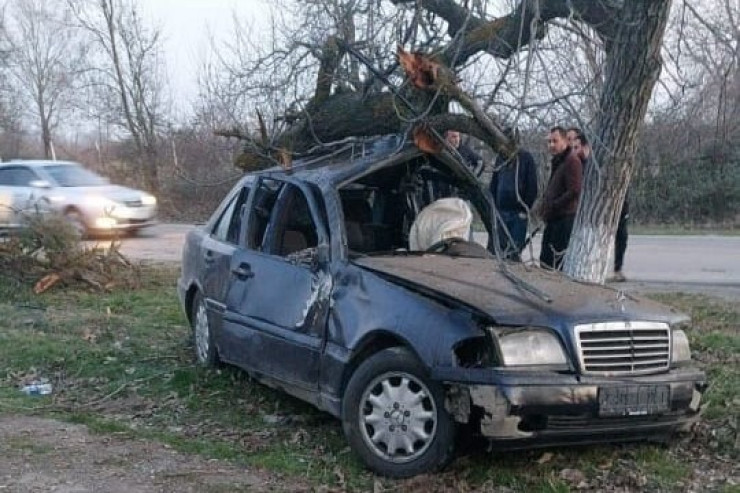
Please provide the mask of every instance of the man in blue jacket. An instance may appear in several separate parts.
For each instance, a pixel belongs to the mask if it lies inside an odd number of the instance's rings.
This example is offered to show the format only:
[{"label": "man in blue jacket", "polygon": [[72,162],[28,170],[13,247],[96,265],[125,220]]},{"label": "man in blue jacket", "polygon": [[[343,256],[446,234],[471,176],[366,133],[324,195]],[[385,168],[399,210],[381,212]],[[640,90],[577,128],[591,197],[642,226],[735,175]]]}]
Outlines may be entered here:
[{"label": "man in blue jacket", "polygon": [[529,221],[529,212],[537,197],[538,190],[536,165],[533,156],[527,150],[518,147],[519,143],[514,131],[507,129],[506,134],[517,143],[518,150],[510,158],[500,154],[496,157],[490,187],[500,219],[497,225],[498,242],[502,252],[506,258],[518,260],[524,247]]}]

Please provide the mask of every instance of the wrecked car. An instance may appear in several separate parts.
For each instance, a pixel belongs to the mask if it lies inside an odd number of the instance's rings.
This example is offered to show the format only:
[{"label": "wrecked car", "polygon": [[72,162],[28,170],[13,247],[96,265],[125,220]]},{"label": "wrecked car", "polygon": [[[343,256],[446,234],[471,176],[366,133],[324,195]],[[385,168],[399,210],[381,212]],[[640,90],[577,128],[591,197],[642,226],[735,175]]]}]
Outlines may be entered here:
[{"label": "wrecked car", "polygon": [[[419,225],[423,217],[445,219],[445,214],[424,214],[437,203],[470,209],[466,221],[481,224],[492,238],[494,213],[491,197],[467,168],[446,151],[429,156],[397,136],[346,144],[322,156],[309,156],[292,164],[246,175],[225,198],[206,225],[187,235],[178,293],[193,330],[195,354],[201,364],[229,363],[245,369],[256,379],[306,401],[339,418],[352,449],[374,472],[391,477],[406,477],[438,469],[453,458],[456,433],[463,429],[489,438],[495,447],[518,448],[559,444],[662,438],[698,419],[706,375],[691,366],[685,316],[655,302],[626,295],[606,287],[574,281],[559,273],[499,259],[490,240],[488,249],[470,241],[463,231],[431,243]],[[444,189],[451,196],[438,201],[434,190]]]}]

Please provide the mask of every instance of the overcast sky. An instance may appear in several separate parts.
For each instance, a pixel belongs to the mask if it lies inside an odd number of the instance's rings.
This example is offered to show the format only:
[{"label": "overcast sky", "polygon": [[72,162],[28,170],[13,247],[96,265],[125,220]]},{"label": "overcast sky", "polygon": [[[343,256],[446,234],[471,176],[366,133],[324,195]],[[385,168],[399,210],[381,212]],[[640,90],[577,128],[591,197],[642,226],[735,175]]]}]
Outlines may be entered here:
[{"label": "overcast sky", "polygon": [[232,12],[236,12],[237,16],[255,26],[264,25],[268,11],[269,2],[265,0],[137,0],[142,15],[150,24],[160,26],[164,35],[167,60],[167,69],[170,76],[172,89],[176,100],[187,105],[197,95],[197,73],[199,62],[205,58],[209,45],[209,31],[218,39],[229,39],[233,27]]}]

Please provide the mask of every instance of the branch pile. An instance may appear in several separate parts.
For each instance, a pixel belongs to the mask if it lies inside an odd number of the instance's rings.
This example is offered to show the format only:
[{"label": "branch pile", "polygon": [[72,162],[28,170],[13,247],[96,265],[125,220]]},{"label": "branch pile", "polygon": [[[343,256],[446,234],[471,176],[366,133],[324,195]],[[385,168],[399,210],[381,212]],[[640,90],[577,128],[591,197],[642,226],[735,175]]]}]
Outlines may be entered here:
[{"label": "branch pile", "polygon": [[139,269],[125,258],[119,251],[120,243],[112,242],[109,247],[94,246],[89,248],[83,244],[71,226],[61,217],[54,216],[48,217],[36,216],[29,219],[27,228],[19,233],[0,239],[0,278],[12,279],[23,284],[33,284],[35,293],[40,294],[56,286],[74,287],[78,286],[96,291],[107,291],[115,287],[134,287],[138,285],[140,277]]}]

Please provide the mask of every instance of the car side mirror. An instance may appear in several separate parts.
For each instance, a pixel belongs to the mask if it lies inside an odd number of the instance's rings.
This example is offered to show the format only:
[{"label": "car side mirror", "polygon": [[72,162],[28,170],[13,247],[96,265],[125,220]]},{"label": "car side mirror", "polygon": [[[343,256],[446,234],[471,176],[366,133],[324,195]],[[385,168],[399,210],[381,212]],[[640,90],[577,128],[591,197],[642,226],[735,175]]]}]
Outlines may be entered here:
[{"label": "car side mirror", "polygon": [[29,184],[30,187],[43,189],[47,189],[51,188],[51,184],[48,181],[44,180],[32,180]]}]

